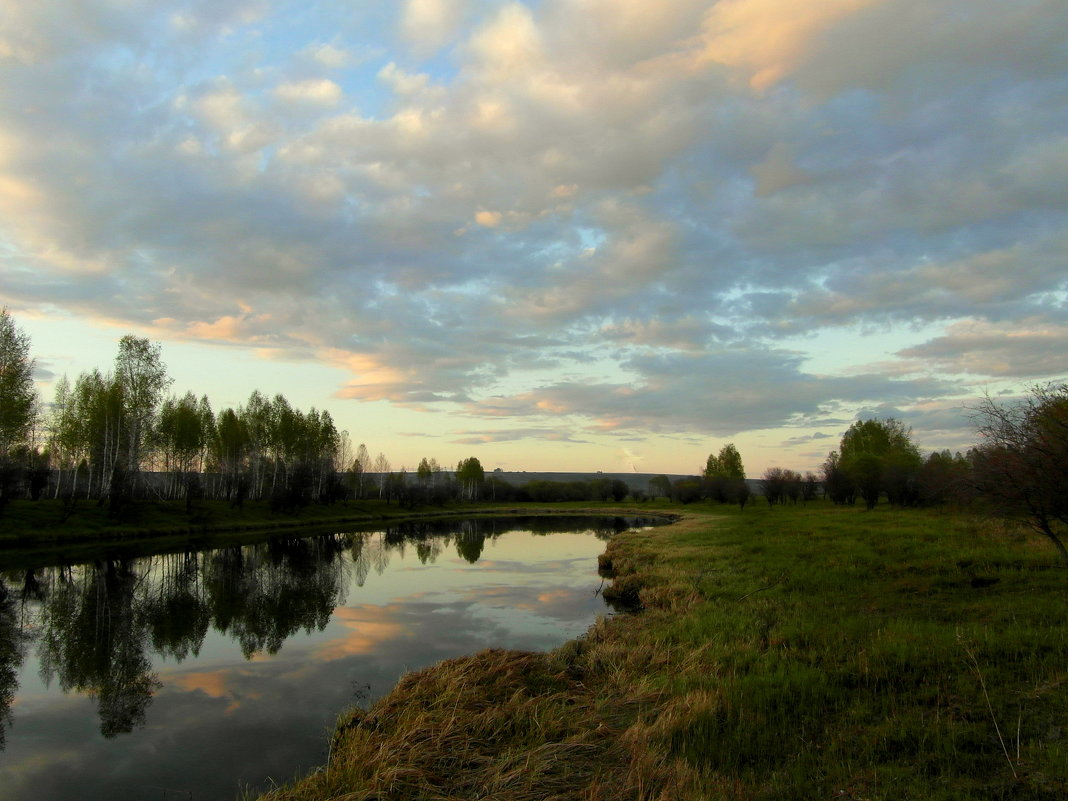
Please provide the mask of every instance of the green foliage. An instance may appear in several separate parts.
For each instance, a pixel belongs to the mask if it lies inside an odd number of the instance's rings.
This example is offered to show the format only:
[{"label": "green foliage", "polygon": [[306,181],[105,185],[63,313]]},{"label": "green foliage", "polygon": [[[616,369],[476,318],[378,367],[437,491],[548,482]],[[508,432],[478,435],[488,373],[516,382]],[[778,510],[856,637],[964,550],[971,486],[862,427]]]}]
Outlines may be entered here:
[{"label": "green foliage", "polygon": [[163,399],[163,394],[172,382],[166,373],[166,368],[162,361],[160,344],[128,334],[120,339],[115,364],[115,380],[120,388],[125,423],[127,468],[130,473],[136,473],[141,467],[142,450],[145,442],[151,434],[157,411]]},{"label": "green foliage", "polygon": [[882,420],[873,419],[855,422],[843,435],[838,454],[834,460],[834,469],[839,469],[865,501],[869,509],[874,508],[882,494],[886,494],[892,505],[913,505],[919,500],[918,476],[922,461],[918,448],[911,440],[911,430],[893,418]]},{"label": "green foliage", "polygon": [[6,459],[15,447],[28,445],[27,439],[34,424],[37,396],[33,381],[34,360],[29,356],[30,338],[16,326],[7,309],[3,307],[0,311],[0,460]]},{"label": "green foliage", "polygon": [[431,466],[426,457],[423,457],[420,462],[417,469],[417,477],[420,482],[425,483],[429,482],[432,477],[433,473]]},{"label": "green foliage", "polygon": [[952,454],[947,450],[929,454],[920,471],[919,488],[922,503],[926,505],[941,505],[952,502],[963,503],[971,500],[972,476],[972,463],[960,453]]},{"label": "green foliage", "polygon": [[162,452],[167,471],[187,472],[198,469],[209,441],[213,439],[215,421],[205,396],[199,403],[191,391],[180,399],[169,398],[162,403],[155,432],[156,440]]},{"label": "green foliage", "polygon": [[745,473],[741,457],[739,452],[733,443],[728,443],[720,449],[718,456],[710,454],[707,460],[703,474],[705,478],[744,479]]},{"label": "green foliage", "polygon": [[649,480],[649,490],[650,496],[654,499],[658,497],[668,498],[672,497],[672,484],[670,479],[664,475],[659,475]]},{"label": "green foliage", "polygon": [[468,499],[472,500],[478,497],[479,490],[485,478],[485,472],[479,460],[475,457],[470,457],[459,462],[456,471],[456,478],[462,490],[463,496]]}]

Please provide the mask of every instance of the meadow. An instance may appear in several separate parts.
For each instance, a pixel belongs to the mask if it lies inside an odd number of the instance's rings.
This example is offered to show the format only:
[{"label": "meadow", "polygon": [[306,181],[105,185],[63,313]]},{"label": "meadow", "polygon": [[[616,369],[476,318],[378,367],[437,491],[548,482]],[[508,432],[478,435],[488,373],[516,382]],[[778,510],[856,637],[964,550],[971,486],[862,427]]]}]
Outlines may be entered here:
[{"label": "meadow", "polygon": [[963,511],[840,507],[818,502],[803,506],[752,505],[741,513],[722,506],[643,504],[640,509],[678,513],[677,525],[619,535],[609,543],[601,565],[614,578],[607,592],[642,609],[602,619],[583,637],[547,654],[490,650],[410,674],[372,708],[346,710],[339,719],[327,764],[315,773],[269,794],[270,801],[405,799],[855,799],[1060,799],[1068,796],[1068,630],[1065,623],[1068,576],[1051,547],[1022,530]]}]

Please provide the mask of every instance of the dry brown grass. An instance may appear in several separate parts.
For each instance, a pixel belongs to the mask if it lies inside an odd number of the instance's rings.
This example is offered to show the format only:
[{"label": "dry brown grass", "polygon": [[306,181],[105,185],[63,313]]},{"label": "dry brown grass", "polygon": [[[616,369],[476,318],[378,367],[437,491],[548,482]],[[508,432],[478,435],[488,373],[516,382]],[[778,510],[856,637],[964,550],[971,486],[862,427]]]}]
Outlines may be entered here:
[{"label": "dry brown grass", "polygon": [[[613,680],[622,680],[637,659],[656,659],[656,654],[627,652],[594,633],[591,639],[550,654],[492,650],[445,662],[405,677],[390,694],[368,710],[352,710],[339,721],[332,744],[329,765],[312,776],[264,797],[273,801],[327,801],[498,799],[514,801],[615,801],[619,799],[655,801],[688,797],[689,774],[683,763],[668,759],[649,744],[656,734],[659,693],[648,687],[631,687],[624,696]],[[598,649],[597,639],[613,647]]]},{"label": "dry brown grass", "polygon": [[[463,799],[526,801],[679,801],[698,798],[694,773],[684,760],[669,755],[669,736],[692,711],[707,708],[709,699],[697,695],[671,699],[647,678],[693,671],[694,664],[673,664],[671,660],[699,661],[699,652],[681,652],[642,634],[655,615],[676,612],[697,597],[690,586],[669,583],[640,588],[645,614],[598,621],[585,636],[549,653],[491,650],[444,662],[404,677],[389,694],[367,710],[351,709],[338,720],[328,765],[309,777],[264,796],[262,801],[456,801]],[[635,577],[643,559],[621,539],[608,544],[614,570]]]}]

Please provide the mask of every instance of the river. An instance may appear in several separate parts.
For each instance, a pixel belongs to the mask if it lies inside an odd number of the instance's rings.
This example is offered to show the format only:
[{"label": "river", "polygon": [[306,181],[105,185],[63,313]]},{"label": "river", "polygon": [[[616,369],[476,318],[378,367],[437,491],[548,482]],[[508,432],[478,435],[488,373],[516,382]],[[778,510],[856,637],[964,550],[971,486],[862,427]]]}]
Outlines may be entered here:
[{"label": "river", "polygon": [[311,537],[284,536],[249,545],[133,557],[109,551],[84,564],[46,563],[6,570],[0,554],[0,793],[2,801],[81,799],[226,801],[291,779],[325,762],[329,734],[337,714],[352,703],[368,704],[387,692],[405,672],[485,648],[549,649],[581,634],[607,609],[600,596],[596,560],[608,537],[624,528],[656,524],[652,519],[551,517],[424,522]]}]

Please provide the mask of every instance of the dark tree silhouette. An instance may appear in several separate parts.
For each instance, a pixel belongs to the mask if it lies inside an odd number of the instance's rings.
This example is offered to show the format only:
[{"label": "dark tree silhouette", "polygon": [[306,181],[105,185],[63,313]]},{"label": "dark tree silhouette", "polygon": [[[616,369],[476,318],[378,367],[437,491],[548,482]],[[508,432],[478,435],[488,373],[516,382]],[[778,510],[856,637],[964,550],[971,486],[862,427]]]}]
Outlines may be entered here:
[{"label": "dark tree silhouette", "polygon": [[982,443],[972,453],[975,490],[1002,516],[1022,522],[1049,539],[1068,566],[1068,553],[1063,540],[1063,531],[1068,522],[1068,384],[1034,385],[1026,397],[1016,402],[1001,405],[987,396],[973,411],[973,420]]}]

